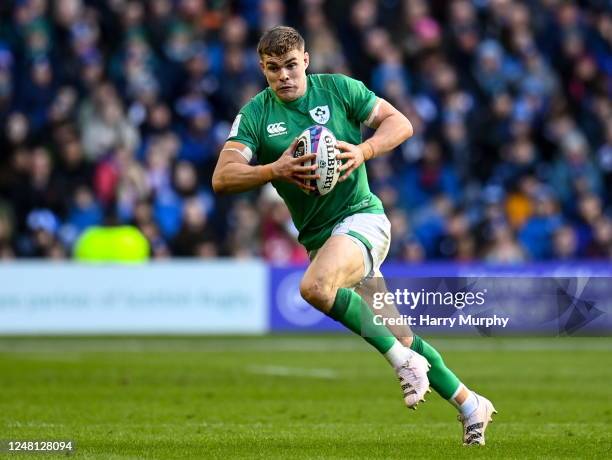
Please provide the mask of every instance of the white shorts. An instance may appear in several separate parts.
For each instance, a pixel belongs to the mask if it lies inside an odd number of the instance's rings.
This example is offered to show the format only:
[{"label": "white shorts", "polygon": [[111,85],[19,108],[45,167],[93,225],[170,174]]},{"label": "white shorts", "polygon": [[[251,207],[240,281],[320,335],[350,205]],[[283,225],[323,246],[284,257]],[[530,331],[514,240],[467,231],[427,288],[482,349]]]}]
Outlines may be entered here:
[{"label": "white shorts", "polygon": [[[365,279],[377,276],[381,276],[380,267],[385,259],[389,250],[391,238],[391,224],[385,214],[363,213],[359,213],[347,217],[336,225],[332,231],[332,235],[345,235],[358,245],[362,251],[365,269],[363,278]],[[317,251],[312,251],[310,255],[311,261],[314,257]]]}]

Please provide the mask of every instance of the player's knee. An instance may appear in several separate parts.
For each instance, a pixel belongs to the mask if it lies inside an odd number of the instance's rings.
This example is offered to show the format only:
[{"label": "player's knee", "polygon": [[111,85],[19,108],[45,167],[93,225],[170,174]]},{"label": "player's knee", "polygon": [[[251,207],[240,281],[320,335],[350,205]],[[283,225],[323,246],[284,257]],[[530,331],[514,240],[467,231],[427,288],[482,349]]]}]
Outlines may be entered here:
[{"label": "player's knee", "polygon": [[322,311],[328,311],[333,303],[333,287],[330,282],[326,281],[324,277],[309,277],[307,276],[302,279],[300,286],[300,292],[305,301]]}]

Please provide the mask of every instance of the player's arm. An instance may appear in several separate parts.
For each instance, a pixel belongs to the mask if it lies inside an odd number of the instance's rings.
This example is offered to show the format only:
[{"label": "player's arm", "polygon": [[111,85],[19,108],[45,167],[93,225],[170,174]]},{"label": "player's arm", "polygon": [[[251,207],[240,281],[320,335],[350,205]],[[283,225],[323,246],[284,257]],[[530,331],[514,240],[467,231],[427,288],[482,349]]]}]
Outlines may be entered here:
[{"label": "player's arm", "polygon": [[388,152],[394,149],[413,135],[413,127],[409,120],[391,104],[382,98],[378,98],[369,118],[363,124],[375,130],[375,134],[358,146],[364,151],[366,161],[377,156]]},{"label": "player's arm", "polygon": [[339,180],[343,181],[364,162],[390,151],[412,136],[413,128],[409,120],[391,104],[382,98],[377,98],[376,104],[364,124],[369,127],[375,129],[375,133],[363,143],[356,145],[341,141],[338,142],[338,148],[343,152],[335,158],[346,160],[339,169],[343,173]]},{"label": "player's arm", "polygon": [[212,186],[215,193],[237,193],[247,191],[259,187],[272,180],[282,180],[293,183],[304,190],[314,190],[314,187],[305,184],[302,179],[316,179],[319,175],[313,175],[312,171],[316,168],[316,164],[312,166],[302,166],[303,161],[315,159],[315,154],[305,155],[299,158],[292,158],[297,142],[296,138],[292,143],[275,162],[265,165],[250,165],[248,160],[249,148],[243,144],[233,141],[226,142],[221,151],[212,178]]}]

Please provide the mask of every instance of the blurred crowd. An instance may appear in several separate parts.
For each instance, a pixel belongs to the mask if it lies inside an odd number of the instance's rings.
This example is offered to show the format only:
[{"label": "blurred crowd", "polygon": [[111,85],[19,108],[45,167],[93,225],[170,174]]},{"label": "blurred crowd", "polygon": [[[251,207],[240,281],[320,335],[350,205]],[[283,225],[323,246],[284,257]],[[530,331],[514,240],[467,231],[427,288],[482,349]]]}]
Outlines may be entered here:
[{"label": "blurred crowd", "polygon": [[413,122],[416,135],[393,153],[368,163],[371,187],[382,199],[392,223],[393,239],[389,260],[413,262],[432,259],[509,263],[533,260],[612,259],[612,10],[609,0],[355,0],[304,0],[286,3],[279,0],[2,0],[0,12],[0,260],[21,257],[70,258],[77,237],[89,226],[128,224],[138,227],[150,242],[153,259],[176,256],[264,258],[279,263],[306,261],[306,253],[295,241],[296,232],[285,206],[271,187],[238,196],[214,196],[209,183],[218,153],[239,108],[265,86],[255,48],[260,33],[276,24],[294,25],[304,35],[311,58],[310,73],[345,73],[365,82],[372,90],[395,105]]}]

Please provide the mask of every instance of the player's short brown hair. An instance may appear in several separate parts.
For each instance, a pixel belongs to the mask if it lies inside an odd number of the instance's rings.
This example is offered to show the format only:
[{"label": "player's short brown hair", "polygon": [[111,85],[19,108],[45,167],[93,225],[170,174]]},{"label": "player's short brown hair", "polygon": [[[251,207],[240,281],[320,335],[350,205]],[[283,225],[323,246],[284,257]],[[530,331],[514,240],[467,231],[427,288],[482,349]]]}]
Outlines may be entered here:
[{"label": "player's short brown hair", "polygon": [[261,59],[264,55],[275,56],[281,56],[295,49],[304,50],[305,43],[303,38],[296,29],[286,26],[277,26],[270,29],[263,34],[257,46],[257,51]]}]

